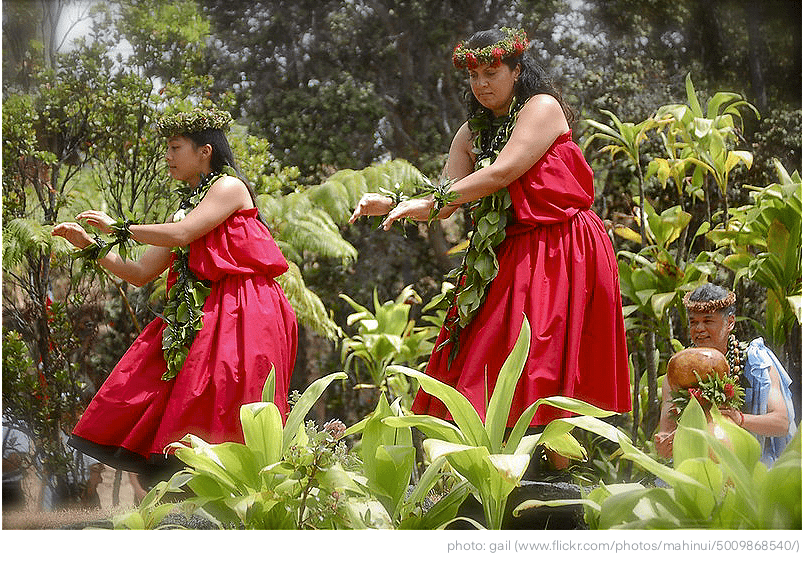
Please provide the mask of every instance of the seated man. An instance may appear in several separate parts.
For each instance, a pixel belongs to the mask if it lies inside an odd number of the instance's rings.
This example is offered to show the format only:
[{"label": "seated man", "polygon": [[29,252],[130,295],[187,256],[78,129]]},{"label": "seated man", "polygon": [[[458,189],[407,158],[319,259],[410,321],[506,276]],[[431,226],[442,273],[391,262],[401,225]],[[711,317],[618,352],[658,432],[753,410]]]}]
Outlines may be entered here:
[{"label": "seated man", "polygon": [[[790,385],[791,379],[772,351],[765,346],[761,338],[754,339],[750,344],[738,341],[732,333],[735,324],[736,300],[734,293],[714,284],[708,283],[697,288],[685,296],[684,302],[688,312],[690,340],[693,346],[715,348],[725,355],[729,363],[730,373],[739,375],[740,383],[745,390],[745,401],[742,411],[731,409],[720,409],[722,414],[753,434],[760,443],[763,463],[770,466],[781,454],[794,435],[796,430]],[[676,423],[672,412],[671,389],[666,376],[662,388],[662,402],[659,431],[654,437],[659,455],[672,458],[672,446]]]}]

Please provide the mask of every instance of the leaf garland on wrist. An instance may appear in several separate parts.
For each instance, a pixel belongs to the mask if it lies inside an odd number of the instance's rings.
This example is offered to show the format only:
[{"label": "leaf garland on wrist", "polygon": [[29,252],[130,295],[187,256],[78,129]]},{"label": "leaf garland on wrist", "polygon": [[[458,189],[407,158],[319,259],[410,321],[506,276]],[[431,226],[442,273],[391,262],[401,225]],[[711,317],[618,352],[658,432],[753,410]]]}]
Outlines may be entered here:
[{"label": "leaf garland on wrist", "polygon": [[403,192],[400,188],[398,182],[395,186],[395,190],[392,190],[381,187],[379,189],[379,193],[392,199],[393,204],[392,208],[394,208],[401,203],[406,201],[410,199],[410,196]]},{"label": "leaf garland on wrist", "polygon": [[[447,276],[455,286],[447,292],[440,307],[449,306],[444,324],[450,336],[439,346],[438,350],[451,343],[452,347],[448,361],[449,366],[458,352],[460,331],[469,324],[485,300],[489,286],[500,270],[495,249],[505,239],[507,226],[510,220],[511,197],[507,188],[502,188],[480,199],[470,206],[473,228],[469,235],[469,244],[463,255],[461,267],[450,272]],[[495,119],[488,110],[481,108],[469,120],[468,124],[473,136],[473,151],[476,155],[475,171],[486,167],[495,161],[513,131],[520,110],[524,104],[513,98],[508,114]]]},{"label": "leaf garland on wrist", "polygon": [[432,196],[433,200],[433,206],[430,212],[428,220],[428,224],[435,220],[442,209],[458,198],[458,193],[452,192],[450,189],[455,180],[442,177],[438,182],[434,182],[425,177],[424,180],[424,188],[419,197]]},{"label": "leaf garland on wrist", "polygon": [[[189,246],[173,248],[174,257],[173,268],[177,274],[176,281],[170,288],[162,318],[166,324],[162,334],[162,347],[167,369],[161,379],[168,382],[177,375],[183,366],[196,335],[203,328],[203,309],[205,301],[211,290],[203,281],[199,280],[189,268]],[[174,216],[174,221],[179,221],[191,210],[197,206],[214,181],[226,174],[236,176],[236,172],[226,165],[221,173],[204,175],[197,186],[188,186],[178,189],[182,199],[177,212]]]},{"label": "leaf garland on wrist", "polygon": [[93,242],[84,248],[78,250],[73,253],[73,257],[83,259],[85,268],[92,262],[96,261],[106,256],[116,245],[118,248],[118,253],[122,259],[127,260],[134,242],[131,239],[130,226],[135,223],[129,219],[125,219],[116,222],[111,225],[113,241],[108,242],[104,240],[96,234]]}]

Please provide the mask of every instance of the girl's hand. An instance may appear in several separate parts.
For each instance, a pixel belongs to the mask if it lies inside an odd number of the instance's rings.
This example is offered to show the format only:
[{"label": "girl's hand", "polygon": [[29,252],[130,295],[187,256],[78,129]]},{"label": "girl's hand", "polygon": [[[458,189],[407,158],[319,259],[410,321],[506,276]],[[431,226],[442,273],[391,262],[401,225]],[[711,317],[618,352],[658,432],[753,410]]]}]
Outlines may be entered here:
[{"label": "girl's hand", "polygon": [[95,210],[90,210],[80,213],[76,218],[79,220],[85,220],[90,225],[96,228],[107,235],[112,233],[111,225],[117,222],[103,212]]},{"label": "girl's hand", "polygon": [[354,223],[360,216],[379,216],[386,215],[391,209],[393,205],[393,200],[389,197],[381,195],[377,193],[367,193],[362,196],[355,209],[352,216],[349,220],[350,224]]},{"label": "girl's hand", "polygon": [[426,198],[412,199],[401,203],[387,214],[388,215],[381,225],[384,230],[389,230],[394,221],[405,218],[409,218],[422,221],[428,220],[434,203],[431,197]]},{"label": "girl's hand", "polygon": [[80,249],[82,249],[93,243],[92,239],[87,233],[79,224],[72,222],[66,222],[55,225],[51,232],[52,236],[59,236],[64,238],[74,246]]}]

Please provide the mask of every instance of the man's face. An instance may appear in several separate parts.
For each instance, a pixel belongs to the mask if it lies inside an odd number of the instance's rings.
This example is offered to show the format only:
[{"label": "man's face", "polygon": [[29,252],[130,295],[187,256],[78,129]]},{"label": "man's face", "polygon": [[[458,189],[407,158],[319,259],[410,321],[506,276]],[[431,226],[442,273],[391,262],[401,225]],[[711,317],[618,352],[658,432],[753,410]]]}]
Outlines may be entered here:
[{"label": "man's face", "polygon": [[727,350],[727,344],[729,336],[734,327],[735,319],[734,315],[730,314],[728,315],[721,311],[716,311],[712,312],[689,312],[689,329],[690,339],[693,344],[698,347],[705,347],[718,349],[725,354]]}]

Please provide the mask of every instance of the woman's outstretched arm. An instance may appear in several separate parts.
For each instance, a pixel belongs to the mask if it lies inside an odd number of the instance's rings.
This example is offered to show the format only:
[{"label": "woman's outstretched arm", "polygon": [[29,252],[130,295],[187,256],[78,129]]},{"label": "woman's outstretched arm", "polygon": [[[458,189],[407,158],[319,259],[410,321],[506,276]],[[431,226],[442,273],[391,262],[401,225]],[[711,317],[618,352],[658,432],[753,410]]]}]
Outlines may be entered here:
[{"label": "woman's outstretched arm", "polygon": [[[507,186],[533,166],[546,152],[558,137],[570,130],[562,109],[556,98],[546,94],[537,94],[527,101],[519,113],[516,124],[509,139],[494,162],[489,166],[469,174],[454,183],[450,190],[458,196],[451,204],[455,206],[479,199]],[[407,217],[420,220],[427,219],[432,205],[432,200],[428,198],[406,201],[390,211],[382,226],[387,230],[395,220]]]},{"label": "woman's outstretched arm", "polygon": [[[237,178],[230,176],[224,176],[213,183],[200,203],[181,221],[172,223],[154,224],[136,224],[130,226],[131,239],[153,246],[169,248],[187,245],[209,232],[228,218],[235,211],[252,207],[251,197],[245,185]],[[111,226],[115,221],[101,211],[90,210],[79,214],[78,218],[106,233],[111,233]]]},{"label": "woman's outstretched arm", "polygon": [[[468,126],[465,122],[457,132],[452,141],[445,169],[446,175],[449,179],[457,180],[465,177],[473,171],[474,163],[471,151],[471,135]],[[389,197],[376,193],[366,193],[357,204],[349,222],[354,223],[360,216],[384,216],[393,208],[393,200]],[[450,216],[460,205],[452,205],[442,210],[438,217],[442,219]]]},{"label": "woman's outstretched arm", "polygon": [[[98,260],[99,264],[116,276],[136,286],[141,286],[159,276],[169,265],[171,252],[170,248],[152,246],[148,248],[138,260],[124,260],[114,253],[110,253]],[[76,247],[82,249],[93,243],[92,239],[79,224],[72,222],[57,224],[52,231],[52,235],[63,237]]]}]

